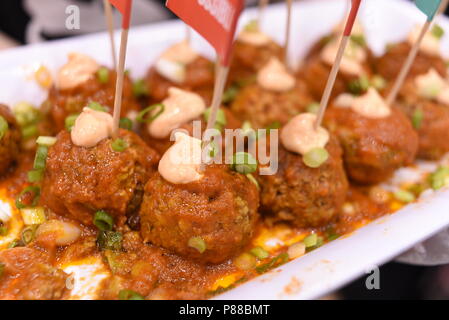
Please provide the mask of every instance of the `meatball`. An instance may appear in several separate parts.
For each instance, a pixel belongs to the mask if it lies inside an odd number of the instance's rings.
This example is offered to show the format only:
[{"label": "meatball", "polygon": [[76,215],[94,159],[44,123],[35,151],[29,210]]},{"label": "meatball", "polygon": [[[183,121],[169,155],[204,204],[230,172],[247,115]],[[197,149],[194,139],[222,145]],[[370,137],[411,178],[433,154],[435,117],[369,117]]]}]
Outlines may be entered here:
[{"label": "meatball", "polygon": [[3,264],[4,268],[0,283],[0,295],[1,299],[10,300],[54,300],[61,299],[67,291],[66,286],[66,280],[68,275],[61,270],[53,267],[49,263],[48,258],[44,253],[34,249],[23,247],[4,250],[0,252],[0,263]]},{"label": "meatball", "polygon": [[[299,70],[297,75],[299,79],[303,79],[306,83],[312,96],[317,100],[321,100],[332,66],[322,60],[321,54],[325,47],[330,44],[331,41],[337,41],[335,34],[324,38],[314,45],[306,58],[303,65]],[[338,73],[332,93],[331,98],[334,98],[343,93],[353,89],[351,88],[359,81],[361,77],[355,74],[350,74],[341,69]],[[363,49],[362,53],[366,55],[365,60],[362,64],[363,75],[369,79],[372,75],[371,67],[373,54],[366,45],[363,40],[356,41],[352,37],[345,54],[347,54],[352,50]]]},{"label": "meatball", "polygon": [[295,88],[286,92],[279,92],[269,91],[256,84],[248,86],[243,89],[239,93],[231,106],[231,110],[243,121],[246,120],[250,122],[254,128],[265,128],[278,121],[282,125],[286,123],[293,117],[299,113],[304,112],[313,100],[310,96],[304,83],[300,81],[297,81]]},{"label": "meatball", "polygon": [[20,150],[21,134],[20,128],[9,108],[7,106],[0,104],[0,117],[7,122],[8,128],[0,139],[0,176],[6,173],[6,172],[17,158]]},{"label": "meatball", "polygon": [[[375,71],[386,79],[389,80],[394,80],[398,75],[411,49],[409,42],[403,42],[389,47],[386,53],[375,61]],[[439,56],[431,56],[420,51],[411,67],[408,77],[413,78],[418,75],[427,73],[431,69],[433,68],[439,72],[443,77],[446,77],[447,71],[447,67],[443,59]]]},{"label": "meatball", "polygon": [[174,83],[160,74],[155,67],[150,68],[145,79],[147,89],[150,95],[150,103],[157,103],[165,99],[168,95],[168,89],[171,87],[177,87],[185,90],[192,91],[200,95],[209,103],[212,99],[215,77],[215,67],[213,63],[204,57],[200,56],[190,63],[186,65],[186,77],[184,82],[180,84],[178,83]]},{"label": "meatball", "polygon": [[[114,105],[116,81],[116,71],[109,70],[106,84],[102,83],[98,78],[96,74],[91,76],[90,79],[75,88],[62,90],[56,87],[52,87],[49,92],[48,98],[44,105],[49,109],[49,116],[53,124],[55,133],[58,133],[65,128],[65,120],[67,116],[75,114],[81,113],[82,109],[91,102],[97,102],[104,106],[108,107],[108,111],[112,114]],[[137,111],[141,108],[134,96],[132,86],[132,82],[129,77],[125,76],[123,87],[123,92],[121,112],[122,116],[127,116],[130,111]]]},{"label": "meatball", "polygon": [[342,151],[336,137],[332,137],[326,147],[329,154],[329,159],[318,168],[310,168],[304,163],[301,155],[290,152],[280,144],[278,152],[278,171],[273,175],[260,175],[258,179],[261,187],[261,211],[272,216],[274,220],[287,221],[298,227],[304,228],[324,226],[336,218],[345,200],[348,184],[342,161]]},{"label": "meatball", "polygon": [[449,151],[449,106],[444,105],[430,99],[421,98],[418,94],[413,80],[408,80],[401,90],[399,97],[399,101],[398,105],[403,112],[410,118],[419,137],[419,141],[418,158],[429,160],[438,160]]},{"label": "meatball", "polygon": [[[149,133],[145,124],[141,129],[140,134],[142,138],[148,145],[154,149],[160,154],[164,153],[173,145],[174,141],[170,141],[170,137],[159,139],[152,136]],[[233,113],[226,108],[221,108],[224,114],[226,121],[226,125],[223,126],[223,129],[240,129],[242,124],[240,120],[235,117]],[[188,134],[193,136],[194,132],[194,121],[201,121],[201,129],[203,133],[207,127],[207,123],[202,115],[201,117],[186,124],[182,125],[179,129],[187,130]]]},{"label": "meatball", "polygon": [[284,58],[284,49],[280,45],[273,41],[271,41],[265,45],[261,46],[256,46],[237,40],[234,46],[229,75],[228,80],[228,84],[238,84],[239,86],[243,86],[254,79],[255,75],[272,57],[277,57],[281,62]]},{"label": "meatball", "polygon": [[150,148],[136,135],[130,131],[120,130],[120,138],[124,140],[128,146],[123,152],[114,152],[111,147],[112,139],[105,139],[94,147],[88,148],[75,146],[72,142],[70,134],[66,131],[60,132],[57,137],[57,142],[49,148],[45,173],[42,185],[41,199],[42,203],[57,214],[69,217],[87,225],[92,225],[94,213],[99,210],[105,210],[114,217],[117,225],[122,225],[128,216],[137,211],[140,205],[145,184],[153,173],[159,159],[158,154]]},{"label": "meatball", "polygon": [[365,184],[373,184],[381,182],[389,178],[393,174],[395,170],[403,166],[413,163],[415,158],[418,146],[418,138],[409,120],[401,111],[394,107],[391,108],[391,113],[388,117],[379,119],[365,117],[349,108],[331,107],[327,111],[325,118],[326,125],[339,139],[344,151],[344,162],[349,178],[358,183]]},{"label": "meatball", "polygon": [[[254,232],[258,216],[259,196],[257,188],[254,183],[241,174],[234,172],[226,165],[208,165],[205,170],[203,178],[199,181],[176,185],[165,181],[158,172],[146,183],[144,198],[140,211],[141,223],[141,234],[145,241],[165,248],[182,256],[187,257],[203,263],[219,263],[231,258],[237,254],[248,244]],[[200,254],[200,251],[189,246],[189,241],[196,238],[205,243],[205,251]]]}]

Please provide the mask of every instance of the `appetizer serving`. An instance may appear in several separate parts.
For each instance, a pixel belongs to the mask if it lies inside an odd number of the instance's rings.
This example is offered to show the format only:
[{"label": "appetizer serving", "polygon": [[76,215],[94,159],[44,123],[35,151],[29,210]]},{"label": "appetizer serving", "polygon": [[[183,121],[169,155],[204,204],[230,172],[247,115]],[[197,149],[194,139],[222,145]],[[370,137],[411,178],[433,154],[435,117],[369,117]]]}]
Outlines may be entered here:
[{"label": "appetizer serving", "polygon": [[[335,240],[448,184],[449,166],[444,156],[449,150],[448,83],[440,69],[426,56],[419,57],[430,66],[422,72],[410,72],[394,104],[388,105],[382,95],[387,95],[395,77],[382,73],[359,27],[355,28],[341,66],[330,102],[322,123],[318,118],[318,105],[337,51],[337,39],[344,29],[336,27],[328,40],[313,47],[298,71],[285,64],[283,48],[251,22],[238,36],[230,63],[230,75],[222,104],[210,105],[214,94],[215,66],[186,41],[170,46],[149,69],[146,79],[132,81],[133,69],[124,74],[119,67],[108,69],[84,53],[71,52],[68,63],[60,68],[40,110],[25,102],[10,107],[0,104],[0,227],[0,299],[208,299],[223,293],[295,259],[307,259],[310,253]],[[400,168],[414,165],[416,158],[438,161],[439,165],[411,182],[399,184],[390,180]],[[232,134],[231,141],[243,139],[229,155],[228,139],[222,139],[222,145],[214,145],[201,136],[211,124],[215,137]],[[113,114],[117,107],[116,78],[124,75],[119,131],[115,126]],[[390,62],[398,71],[402,64]],[[270,164],[276,169],[267,174]],[[287,294],[297,287],[288,286]]]}]

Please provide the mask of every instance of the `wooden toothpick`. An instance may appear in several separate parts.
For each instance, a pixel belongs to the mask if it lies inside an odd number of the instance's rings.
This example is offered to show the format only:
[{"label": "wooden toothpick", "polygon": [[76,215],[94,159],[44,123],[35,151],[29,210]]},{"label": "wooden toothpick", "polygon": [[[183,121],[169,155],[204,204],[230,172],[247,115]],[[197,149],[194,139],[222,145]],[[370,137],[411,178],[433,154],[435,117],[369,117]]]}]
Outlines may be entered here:
[{"label": "wooden toothpick", "polygon": [[110,39],[111,51],[112,61],[114,71],[117,67],[116,48],[115,44],[114,31],[114,24],[112,11],[112,7],[109,1],[107,0],[103,0],[103,4],[104,8],[106,23],[108,30]]},{"label": "wooden toothpick", "polygon": [[119,57],[119,61],[117,69],[117,73],[116,88],[114,105],[113,122],[113,130],[112,135],[114,139],[118,137],[120,117],[121,113],[122,99],[123,86],[124,76],[124,71],[126,56],[128,37],[129,29],[122,29],[121,38],[120,50]]},{"label": "wooden toothpick", "polygon": [[284,51],[285,49],[284,58],[284,62],[287,67],[288,65],[288,55],[290,43],[291,26],[292,6],[293,0],[286,0],[287,8],[287,15],[286,24],[287,22],[285,33],[285,40]]},{"label": "wooden toothpick", "polygon": [[259,0],[258,24],[259,26],[260,27],[262,23],[264,16],[265,11],[267,6],[269,2],[269,0]]}]

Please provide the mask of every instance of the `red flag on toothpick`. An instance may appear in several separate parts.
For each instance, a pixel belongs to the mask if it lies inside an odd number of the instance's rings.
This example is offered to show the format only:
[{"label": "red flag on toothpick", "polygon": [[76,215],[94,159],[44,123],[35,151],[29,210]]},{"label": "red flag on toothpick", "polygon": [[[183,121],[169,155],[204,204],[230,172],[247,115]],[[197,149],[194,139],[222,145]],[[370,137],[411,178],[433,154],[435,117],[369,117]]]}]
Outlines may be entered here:
[{"label": "red flag on toothpick", "polygon": [[347,20],[336,58],[328,79],[322,98],[320,105],[320,107],[315,125],[315,130],[319,127],[321,123],[331,95],[335,82],[337,76],[339,71],[341,62],[346,48],[349,41],[354,24],[358,14],[361,3],[361,0],[351,0],[352,2],[350,13]]},{"label": "red flag on toothpick", "polygon": [[117,10],[121,12],[122,16],[122,28],[125,29],[129,29],[131,17],[132,0],[109,0],[109,1]]},{"label": "red flag on toothpick", "polygon": [[122,16],[122,24],[121,41],[120,48],[119,59],[117,67],[117,73],[116,88],[114,105],[113,122],[113,130],[112,134],[113,138],[117,138],[119,129],[120,116],[121,112],[122,97],[124,76],[124,69],[126,57],[126,52],[131,15],[132,5],[132,0],[108,0],[115,8],[121,12]]},{"label": "red flag on toothpick", "polygon": [[229,65],[230,55],[236,29],[237,23],[244,6],[244,0],[207,0],[167,0],[166,5],[169,9],[206,39],[215,49],[223,65]]},{"label": "red flag on toothpick", "polygon": [[169,9],[206,39],[215,49],[220,63],[218,64],[211,109],[207,125],[207,129],[212,129],[215,124],[218,110],[221,104],[223,94],[229,69],[230,59],[236,29],[239,17],[244,7],[244,0],[167,0],[166,5]]}]

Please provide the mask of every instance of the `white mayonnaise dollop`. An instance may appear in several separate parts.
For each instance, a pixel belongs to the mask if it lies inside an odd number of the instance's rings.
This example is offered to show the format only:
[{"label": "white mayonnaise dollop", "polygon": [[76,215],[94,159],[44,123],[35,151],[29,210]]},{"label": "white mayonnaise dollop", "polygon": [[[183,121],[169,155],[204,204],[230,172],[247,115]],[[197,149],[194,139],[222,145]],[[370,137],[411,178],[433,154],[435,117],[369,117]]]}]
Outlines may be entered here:
[{"label": "white mayonnaise dollop", "polygon": [[259,46],[263,46],[271,42],[272,40],[268,35],[259,30],[250,30],[244,29],[239,33],[238,38],[239,41],[247,44],[259,47]]},{"label": "white mayonnaise dollop", "polygon": [[162,177],[167,181],[174,184],[185,184],[200,180],[203,176],[200,171],[202,150],[201,146],[202,142],[201,140],[191,137],[181,132],[176,132],[175,137],[176,141],[174,145],[169,148],[160,160],[158,170]]},{"label": "white mayonnaise dollop", "polygon": [[287,150],[303,155],[316,148],[324,148],[327,144],[329,140],[329,134],[327,130],[320,126],[316,131],[314,125],[317,118],[316,114],[306,113],[302,113],[291,119],[284,127],[281,132],[281,142]]},{"label": "white mayonnaise dollop", "polygon": [[155,65],[156,70],[163,76],[168,79],[175,83],[179,84],[185,82],[186,72],[186,65],[191,63],[199,56],[197,52],[193,50],[187,41],[183,41],[172,46],[164,52],[158,60]]},{"label": "white mayonnaise dollop", "polygon": [[[361,77],[360,76],[364,75],[363,63],[367,60],[367,55],[364,48],[357,44],[350,42],[347,47],[343,56],[340,67],[341,71],[347,74]],[[334,64],[338,52],[339,46],[339,41],[334,40],[327,44],[324,48],[321,53],[321,60],[330,66]]]},{"label": "white mayonnaise dollop", "polygon": [[257,77],[257,81],[260,86],[268,90],[279,92],[283,92],[288,91],[294,88],[296,81],[294,77],[290,74],[285,66],[278,59],[273,57],[258,73]]},{"label": "white mayonnaise dollop", "polygon": [[391,111],[390,107],[386,103],[377,90],[373,88],[369,88],[366,94],[357,97],[349,94],[343,94],[338,97],[335,101],[335,106],[340,107],[349,107],[355,112],[365,117],[370,118],[376,119],[390,117]]},{"label": "white mayonnaise dollop", "polygon": [[58,88],[63,89],[69,89],[74,88],[83,83],[87,81],[91,76],[97,72],[100,67],[96,61],[90,57],[83,54],[77,53],[70,53],[68,56],[68,62],[59,70],[58,75],[57,84]]},{"label": "white mayonnaise dollop", "polygon": [[441,76],[435,69],[431,69],[428,73],[423,75],[417,76],[415,80],[415,84],[418,90],[418,93],[421,97],[429,99],[434,99],[439,102],[445,104],[449,105],[449,82]]},{"label": "white mayonnaise dollop", "polygon": [[153,121],[147,126],[149,134],[152,136],[159,139],[165,138],[169,136],[173,130],[178,128],[184,124],[197,118],[206,110],[206,105],[202,97],[197,94],[177,88],[171,87],[168,91],[168,96],[162,103],[164,106],[164,111]]},{"label": "white mayonnaise dollop", "polygon": [[[432,34],[432,32],[428,32],[424,37],[421,44],[420,49],[423,52],[427,54],[432,56],[436,56],[440,55],[440,51],[441,45],[440,39],[439,39]],[[413,46],[417,41],[421,32],[422,28],[421,26],[416,26],[409,35],[408,37],[408,41],[411,46]]]},{"label": "white mayonnaise dollop", "polygon": [[105,112],[97,111],[87,107],[86,106],[76,120],[71,132],[71,137],[73,144],[82,147],[94,147],[101,141],[111,136],[113,123],[113,119],[111,115]]}]

